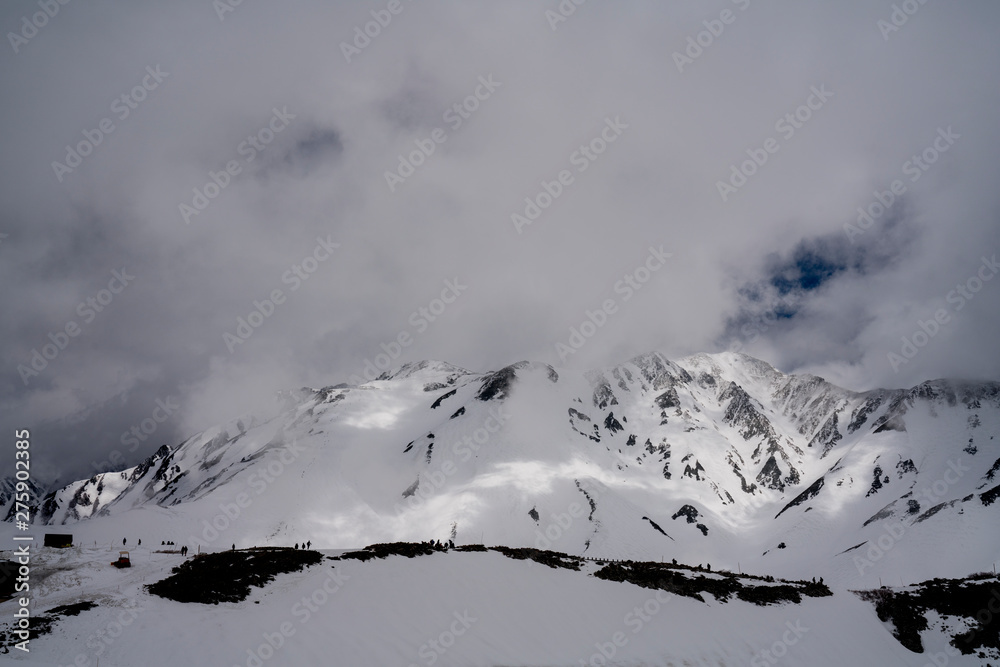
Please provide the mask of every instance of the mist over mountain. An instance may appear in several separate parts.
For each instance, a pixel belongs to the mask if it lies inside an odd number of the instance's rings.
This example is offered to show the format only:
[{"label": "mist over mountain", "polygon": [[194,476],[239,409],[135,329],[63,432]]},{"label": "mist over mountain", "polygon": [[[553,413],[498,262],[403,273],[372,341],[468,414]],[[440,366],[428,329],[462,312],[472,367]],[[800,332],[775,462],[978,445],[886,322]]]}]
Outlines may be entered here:
[{"label": "mist over mountain", "polygon": [[[251,415],[161,448],[138,467],[95,475],[49,493],[40,503],[35,520],[46,525],[75,525],[106,538],[125,517],[180,540],[209,548],[222,542],[246,546],[310,541],[325,548],[348,548],[370,543],[435,539],[536,547],[595,557],[655,560],[668,556],[798,576],[818,572],[845,583],[905,572],[905,580],[960,574],[990,566],[1000,466],[1000,384],[937,380],[906,389],[853,392],[814,376],[783,374],[761,360],[735,353],[697,355],[673,361],[653,352],[611,368],[581,372],[525,361],[483,375],[441,362],[408,363],[369,382],[287,392],[282,413],[264,421]],[[901,531],[903,546],[872,559],[865,548]]]}]

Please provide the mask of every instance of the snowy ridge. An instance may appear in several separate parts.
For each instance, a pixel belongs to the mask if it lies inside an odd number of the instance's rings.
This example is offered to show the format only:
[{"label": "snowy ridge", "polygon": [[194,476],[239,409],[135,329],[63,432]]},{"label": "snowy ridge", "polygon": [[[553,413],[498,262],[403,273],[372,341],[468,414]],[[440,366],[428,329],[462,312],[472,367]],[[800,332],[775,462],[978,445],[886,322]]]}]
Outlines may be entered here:
[{"label": "snowy ridge", "polygon": [[[848,391],[814,376],[785,375],[764,362],[738,353],[702,354],[673,361],[653,352],[611,368],[582,373],[524,361],[487,374],[474,373],[442,362],[410,363],[367,383],[285,392],[283,412],[270,419],[240,421],[197,434],[174,448],[164,446],[140,466],[77,481],[45,496],[35,519],[99,541],[117,538],[122,526],[142,526],[151,539],[172,539],[195,546],[287,544],[308,539],[321,547],[346,548],[377,542],[454,538],[456,542],[540,546],[579,555],[656,560],[664,557],[798,577],[823,574],[833,581],[864,585],[883,575],[915,580],[988,569],[998,553],[996,493],[1000,464],[1000,384],[930,381],[907,390]],[[906,533],[888,551],[870,548],[899,523]]]}]

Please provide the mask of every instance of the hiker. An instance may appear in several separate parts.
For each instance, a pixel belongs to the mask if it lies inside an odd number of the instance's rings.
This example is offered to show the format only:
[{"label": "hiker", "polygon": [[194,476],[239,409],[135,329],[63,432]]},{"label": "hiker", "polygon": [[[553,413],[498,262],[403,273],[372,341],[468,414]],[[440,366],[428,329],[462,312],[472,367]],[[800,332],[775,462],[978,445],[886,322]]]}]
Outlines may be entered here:
[{"label": "hiker", "polygon": [[235,551],[235,543],[233,543],[232,548],[233,551]]},{"label": "hiker", "polygon": [[123,546],[125,546],[127,539],[128,538],[123,538]]},{"label": "hiker", "polygon": [[298,543],[295,543],[294,548],[297,550],[299,547]]},{"label": "hiker", "polygon": [[311,548],[311,540],[306,543],[306,548]]},{"label": "hiker", "polygon": [[137,546],[141,546],[141,539],[142,538],[138,539]]}]

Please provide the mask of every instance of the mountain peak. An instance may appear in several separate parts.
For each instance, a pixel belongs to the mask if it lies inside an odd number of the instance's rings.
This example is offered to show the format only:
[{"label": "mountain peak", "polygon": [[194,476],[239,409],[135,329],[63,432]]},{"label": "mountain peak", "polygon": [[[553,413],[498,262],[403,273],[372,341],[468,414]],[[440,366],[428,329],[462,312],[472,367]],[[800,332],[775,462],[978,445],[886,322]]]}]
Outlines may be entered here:
[{"label": "mountain peak", "polygon": [[426,381],[442,380],[442,378],[453,379],[460,376],[474,374],[470,371],[444,361],[434,360],[424,360],[416,362],[409,362],[397,368],[384,372],[378,377],[376,381],[398,380],[402,379],[415,378]]}]

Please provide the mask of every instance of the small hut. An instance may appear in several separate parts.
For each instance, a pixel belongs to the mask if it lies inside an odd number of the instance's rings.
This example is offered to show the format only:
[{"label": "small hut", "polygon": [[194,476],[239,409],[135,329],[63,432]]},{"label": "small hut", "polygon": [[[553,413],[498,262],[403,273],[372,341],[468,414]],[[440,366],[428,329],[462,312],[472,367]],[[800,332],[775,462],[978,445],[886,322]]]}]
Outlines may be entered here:
[{"label": "small hut", "polygon": [[15,594],[15,580],[18,574],[18,563],[13,561],[0,561],[0,600],[13,597]]},{"label": "small hut", "polygon": [[68,548],[72,546],[72,534],[54,534],[46,533],[44,537],[44,547],[64,548]]}]

